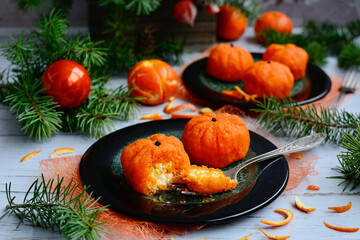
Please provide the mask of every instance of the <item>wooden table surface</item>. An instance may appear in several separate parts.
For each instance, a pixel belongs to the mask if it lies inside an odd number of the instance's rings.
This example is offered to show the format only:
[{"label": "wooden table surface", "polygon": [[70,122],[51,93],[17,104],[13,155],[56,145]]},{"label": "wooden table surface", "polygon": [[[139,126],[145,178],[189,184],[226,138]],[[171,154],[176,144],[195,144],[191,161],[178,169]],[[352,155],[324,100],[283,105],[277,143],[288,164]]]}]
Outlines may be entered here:
[{"label": "wooden table surface", "polygon": [[[319,157],[315,169],[319,174],[305,177],[298,187],[290,191],[283,192],[276,200],[269,205],[257,211],[222,224],[206,226],[200,230],[189,233],[184,236],[174,236],[175,239],[199,240],[203,237],[207,240],[224,239],[228,240],[237,239],[249,234],[253,234],[250,239],[267,239],[257,228],[261,228],[271,235],[291,236],[292,239],[360,239],[360,232],[350,233],[339,232],[326,228],[322,222],[326,221],[334,225],[353,227],[360,227],[360,194],[359,189],[352,192],[347,191],[343,192],[343,186],[338,186],[339,180],[326,178],[338,174],[331,169],[339,165],[337,156],[342,149],[332,144],[324,144],[308,152]],[[71,147],[75,149],[75,154],[83,154],[96,140],[78,132],[72,133],[61,133],[43,142],[36,142],[24,135],[15,115],[10,111],[8,106],[0,104],[0,215],[4,210],[7,203],[5,195],[5,184],[11,181],[14,194],[18,196],[18,201],[21,201],[21,197],[33,181],[40,176],[39,161],[48,158],[54,149],[65,147]],[[63,236],[48,230],[33,227],[29,224],[24,224],[17,228],[18,220],[13,216],[0,220],[0,239],[63,239]],[[284,208],[293,211],[294,219],[287,225],[276,228],[259,223],[262,218],[277,221],[282,220],[283,216],[273,212],[277,208]],[[252,41],[253,32],[250,28],[241,39],[234,42],[235,45],[239,45],[253,52],[263,52],[264,49]],[[344,76],[345,71],[337,67],[337,63],[335,58],[329,56],[327,65],[323,69],[331,76],[335,75]],[[360,94],[355,95],[343,106],[347,111],[359,113],[360,108]],[[294,205],[295,196],[299,197],[306,205],[318,207],[316,211],[311,213],[305,213],[296,209]],[[353,204],[352,209],[344,213],[334,213],[327,209],[330,206],[339,206],[347,204],[350,200]],[[143,114],[157,112],[161,113],[165,104],[153,107],[141,107],[139,115]],[[134,119],[127,122],[117,122],[114,130],[144,121],[138,119]],[[21,164],[20,159],[27,154],[36,150],[42,150],[39,155]],[[183,62],[188,63],[201,53],[185,53]],[[115,77],[110,82],[110,87],[125,83],[125,78]],[[320,191],[308,191],[307,186],[311,184],[320,186]],[[8,64],[4,59],[0,59],[1,66]],[[183,102],[176,98],[176,104]]]}]

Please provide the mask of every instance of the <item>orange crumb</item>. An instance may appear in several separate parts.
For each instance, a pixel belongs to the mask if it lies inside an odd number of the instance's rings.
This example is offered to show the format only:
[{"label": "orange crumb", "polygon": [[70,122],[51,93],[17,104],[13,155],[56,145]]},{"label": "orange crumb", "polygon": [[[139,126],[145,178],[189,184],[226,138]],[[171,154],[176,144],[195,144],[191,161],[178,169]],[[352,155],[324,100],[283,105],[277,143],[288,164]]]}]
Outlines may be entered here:
[{"label": "orange crumb", "polygon": [[21,162],[23,162],[28,159],[36,155],[41,152],[40,149],[39,151],[35,151],[28,154],[21,159]]},{"label": "orange crumb", "polygon": [[248,235],[243,237],[237,240],[248,240],[252,234],[250,234]]},{"label": "orange crumb", "polygon": [[210,113],[214,111],[212,109],[208,107],[203,107],[205,108],[201,108],[199,111],[199,113],[203,114],[208,113]]},{"label": "orange crumb", "polygon": [[170,114],[181,110],[187,108],[188,108],[194,111],[195,112],[197,111],[197,107],[190,103],[182,104],[172,108],[173,107],[171,107],[175,98],[173,97],[172,96],[169,100],[169,102],[165,108],[163,109],[164,113]]},{"label": "orange crumb", "polygon": [[355,232],[359,231],[359,228],[355,228],[341,227],[331,225],[325,222],[324,221],[324,225],[329,228],[337,231],[346,232]]},{"label": "orange crumb", "polygon": [[174,240],[174,237],[172,237],[168,240]]},{"label": "orange crumb", "polygon": [[74,149],[72,148],[62,148],[54,150],[52,154],[51,153],[50,158],[61,155],[71,153],[75,152],[74,151]]},{"label": "orange crumb", "polygon": [[246,101],[255,101],[255,98],[258,96],[254,94],[255,95],[250,95],[246,93],[240,88],[238,86],[234,86],[235,90],[242,96],[243,96],[243,99],[244,97]]},{"label": "orange crumb", "polygon": [[292,152],[294,153],[290,153],[289,155],[292,159],[293,158],[300,160],[303,159],[303,155],[298,153]]},{"label": "orange crumb", "polygon": [[144,119],[155,120],[161,120],[164,118],[160,116],[159,117],[158,113],[154,113],[152,114],[142,115],[141,119],[146,120]]},{"label": "orange crumb", "polygon": [[243,96],[238,92],[234,90],[222,90],[222,94],[228,96],[240,99],[243,99]]},{"label": "orange crumb", "polygon": [[171,119],[180,119],[178,118],[183,119],[190,119],[194,117],[198,116],[200,115],[193,115],[177,114],[171,114]]},{"label": "orange crumb", "polygon": [[293,218],[293,214],[290,210],[282,209],[275,209],[274,212],[279,213],[287,217],[286,218],[286,219],[282,221],[277,221],[277,222],[266,220],[265,219],[261,220],[262,223],[267,224],[273,226],[281,226],[286,224],[290,222]]},{"label": "orange crumb", "polygon": [[295,204],[298,209],[304,212],[311,212],[316,210],[316,207],[313,207],[307,206],[301,202],[301,201],[296,195],[295,197]]},{"label": "orange crumb", "polygon": [[309,185],[308,188],[309,190],[313,190],[317,191],[320,190],[320,187],[319,187],[315,185]]},{"label": "orange crumb", "polygon": [[349,210],[352,206],[352,202],[349,202],[348,204],[344,206],[334,207],[329,207],[327,208],[335,211],[339,213],[345,212]]},{"label": "orange crumb", "polygon": [[288,238],[290,238],[290,236],[277,236],[279,235],[271,236],[269,235],[259,228],[260,231],[266,236],[270,239],[277,240],[284,240]]}]

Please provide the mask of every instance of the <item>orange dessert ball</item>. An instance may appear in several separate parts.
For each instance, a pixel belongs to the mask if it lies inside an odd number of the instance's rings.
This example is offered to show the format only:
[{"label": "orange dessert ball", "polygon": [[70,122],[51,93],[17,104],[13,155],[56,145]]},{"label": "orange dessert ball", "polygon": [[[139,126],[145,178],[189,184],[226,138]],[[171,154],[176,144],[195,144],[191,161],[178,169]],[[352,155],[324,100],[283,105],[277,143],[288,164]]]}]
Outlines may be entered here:
[{"label": "orange dessert ball", "polygon": [[132,97],[144,97],[138,101],[142,103],[148,105],[155,105],[160,104],[165,102],[176,93],[178,86],[177,75],[173,68],[167,63],[163,61],[157,59],[145,60],[141,61],[134,66],[130,71],[128,75],[128,87],[134,90],[130,93]]},{"label": "orange dessert ball", "polygon": [[244,121],[238,116],[225,113],[221,114],[208,113],[192,118],[185,126],[182,136],[182,141],[192,163],[199,165],[203,165],[216,168],[223,168],[234,162],[244,158],[248,151],[250,144],[250,135]]},{"label": "orange dessert ball", "polygon": [[121,162],[126,180],[131,185],[134,190],[142,194],[149,196],[168,190],[172,189],[170,182],[179,182],[180,171],[191,164],[188,156],[184,149],[182,142],[177,138],[173,136],[168,137],[163,134],[156,134],[146,139],[140,139],[132,143],[124,148],[121,155]]},{"label": "orange dessert ball", "polygon": [[256,37],[260,42],[264,42],[262,35],[266,33],[269,29],[273,29],[274,30],[281,33],[289,34],[292,32],[293,26],[291,19],[285,14],[281,12],[277,11],[270,11],[265,13],[260,17],[256,20],[254,28],[255,33]]},{"label": "orange dessert ball", "polygon": [[220,169],[210,168],[203,166],[191,165],[181,171],[181,177],[186,184],[189,190],[200,193],[205,194],[212,194],[231,190],[236,188],[238,181],[225,176],[225,175]]},{"label": "orange dessert ball", "polygon": [[224,43],[221,43],[211,50],[209,56],[207,60],[207,67],[206,72],[211,76],[220,80],[228,82],[234,82],[241,81],[246,70],[252,65],[254,61],[252,55],[246,50],[240,47]]},{"label": "orange dessert ball", "polygon": [[227,5],[223,5],[220,9],[219,13],[217,13],[216,18],[216,34],[223,39],[231,41],[231,40],[235,40],[241,36],[244,32],[247,26],[247,17],[238,9],[234,7]]},{"label": "orange dessert ball", "polygon": [[277,62],[271,61],[260,61],[255,63],[251,68],[249,68],[245,74],[243,81],[244,85],[243,90],[248,94],[255,94],[259,98],[272,95],[279,98],[289,96],[294,83],[294,77],[289,68],[285,65]]},{"label": "orange dessert ball", "polygon": [[293,44],[287,44],[283,45],[277,44],[270,44],[263,55],[262,60],[266,61],[269,60],[278,62],[283,64],[289,67],[294,76],[295,81],[300,79],[305,76],[308,59],[308,53],[303,49]]}]

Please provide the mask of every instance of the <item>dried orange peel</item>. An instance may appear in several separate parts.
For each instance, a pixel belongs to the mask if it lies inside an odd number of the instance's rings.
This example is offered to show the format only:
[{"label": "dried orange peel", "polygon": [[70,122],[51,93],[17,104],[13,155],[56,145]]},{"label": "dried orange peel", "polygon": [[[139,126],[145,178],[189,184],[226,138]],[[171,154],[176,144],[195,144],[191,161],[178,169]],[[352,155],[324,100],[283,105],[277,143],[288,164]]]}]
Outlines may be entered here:
[{"label": "dried orange peel", "polygon": [[312,190],[316,191],[320,190],[320,187],[319,187],[315,185],[308,185],[308,187],[306,187],[310,190]]},{"label": "dried orange peel", "polygon": [[23,162],[28,159],[36,155],[41,152],[40,149],[39,151],[35,151],[28,154],[21,159],[21,162]]},{"label": "dried orange peel", "polygon": [[262,223],[267,224],[273,226],[282,226],[290,222],[293,218],[293,214],[290,210],[284,209],[275,209],[274,212],[279,213],[287,217],[286,218],[286,219],[282,221],[276,221],[278,222],[270,221],[265,219],[261,220]]},{"label": "dried orange peel", "polygon": [[172,107],[173,102],[175,98],[176,97],[171,97],[169,100],[169,102],[164,109],[163,108],[164,113],[170,114],[187,108],[190,109],[195,112],[197,111],[197,107],[190,103],[182,104],[175,107]]},{"label": "dried orange peel", "polygon": [[237,240],[249,240],[249,239],[252,234],[250,234],[248,235],[243,237]]},{"label": "dried orange peel", "polygon": [[200,115],[194,115],[178,114],[171,114],[171,119],[191,119],[191,118],[199,116]]},{"label": "dried orange peel", "polygon": [[60,148],[55,150],[54,150],[52,154],[51,153],[50,158],[54,158],[53,157],[65,154],[74,153],[74,149],[72,148]]},{"label": "dried orange peel", "polygon": [[355,232],[359,231],[359,228],[355,228],[343,227],[334,226],[329,224],[325,222],[324,221],[324,225],[329,228],[337,231],[346,232]]},{"label": "dried orange peel", "polygon": [[339,213],[345,212],[349,210],[352,206],[352,202],[349,202],[348,204],[344,206],[334,207],[328,207],[328,209],[335,211]]},{"label": "dried orange peel", "polygon": [[259,229],[264,235],[270,239],[277,240],[284,240],[288,238],[290,238],[290,236],[279,236],[277,235],[273,236],[269,235],[259,228]]},{"label": "dried orange peel", "polygon": [[301,202],[301,201],[296,195],[295,197],[295,206],[300,210],[304,212],[312,212],[316,210],[316,207],[313,207],[307,206]]},{"label": "dried orange peel", "polygon": [[235,90],[248,102],[249,101],[255,101],[255,98],[258,96],[254,94],[252,95],[250,95],[246,93],[240,88],[238,86],[234,86]]},{"label": "dried orange peel", "polygon": [[151,114],[146,114],[141,116],[141,119],[146,120],[161,120],[164,118],[160,116],[159,117],[158,113],[155,113]]}]

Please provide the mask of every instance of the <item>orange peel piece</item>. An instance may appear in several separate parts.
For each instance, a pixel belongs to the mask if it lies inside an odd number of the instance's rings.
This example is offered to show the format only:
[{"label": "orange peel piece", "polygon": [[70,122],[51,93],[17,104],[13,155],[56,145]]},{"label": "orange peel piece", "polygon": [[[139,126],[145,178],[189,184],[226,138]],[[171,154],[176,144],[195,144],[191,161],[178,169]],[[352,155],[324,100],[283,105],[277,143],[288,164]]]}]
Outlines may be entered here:
[{"label": "orange peel piece", "polygon": [[277,240],[284,240],[288,238],[290,238],[290,236],[279,236],[277,235],[273,236],[269,235],[259,228],[259,229],[264,235],[270,239]]},{"label": "orange peel piece", "polygon": [[240,93],[234,90],[222,90],[221,94],[222,93],[224,95],[236,98],[241,99],[243,98]]},{"label": "orange peel piece", "polygon": [[55,149],[51,155],[50,154],[50,158],[54,158],[53,157],[65,154],[74,153],[74,149],[72,148],[58,148],[60,149]]},{"label": "orange peel piece", "polygon": [[250,95],[243,91],[240,87],[236,86],[234,86],[235,90],[248,102],[249,101],[255,101],[255,98],[258,96],[254,94],[252,95]]},{"label": "orange peel piece", "polygon": [[274,212],[279,213],[287,217],[285,218],[287,219],[282,220],[284,221],[280,221],[274,222],[276,221],[270,221],[265,219],[261,220],[262,223],[267,224],[273,226],[282,226],[290,222],[293,218],[293,214],[290,210],[284,209],[275,209]]},{"label": "orange peel piece", "polygon": [[38,151],[34,151],[28,154],[21,159],[21,162],[23,162],[28,159],[31,158],[41,152],[40,150]]},{"label": "orange peel piece", "polygon": [[315,185],[308,185],[308,187],[306,187],[310,190],[312,190],[316,191],[320,190],[320,187],[319,187]]},{"label": "orange peel piece", "polygon": [[197,111],[197,107],[194,105],[190,103],[182,104],[175,107],[172,107],[173,102],[175,98],[173,97],[172,96],[169,100],[169,102],[165,108],[163,109],[164,113],[170,114],[181,110],[184,109],[188,108],[195,112]]},{"label": "orange peel piece", "polygon": [[316,207],[313,207],[307,206],[303,203],[301,201],[296,195],[295,197],[295,206],[300,210],[304,212],[312,212],[316,210]]},{"label": "orange peel piece", "polygon": [[349,210],[352,206],[352,202],[349,202],[348,204],[344,206],[334,207],[328,207],[328,209],[335,211],[339,213],[345,212]]},{"label": "orange peel piece", "polygon": [[200,115],[194,115],[178,114],[171,114],[171,119],[191,119],[191,118],[199,116]]},{"label": "orange peel piece", "polygon": [[252,234],[250,234],[248,235],[243,237],[237,240],[248,240]]},{"label": "orange peel piece", "polygon": [[359,231],[359,228],[354,228],[344,227],[334,226],[329,224],[324,221],[324,225],[329,228],[337,231],[346,232],[355,232]]},{"label": "orange peel piece", "polygon": [[159,117],[158,113],[155,113],[151,114],[146,114],[141,116],[141,119],[146,120],[161,120],[164,118],[160,116]]}]

